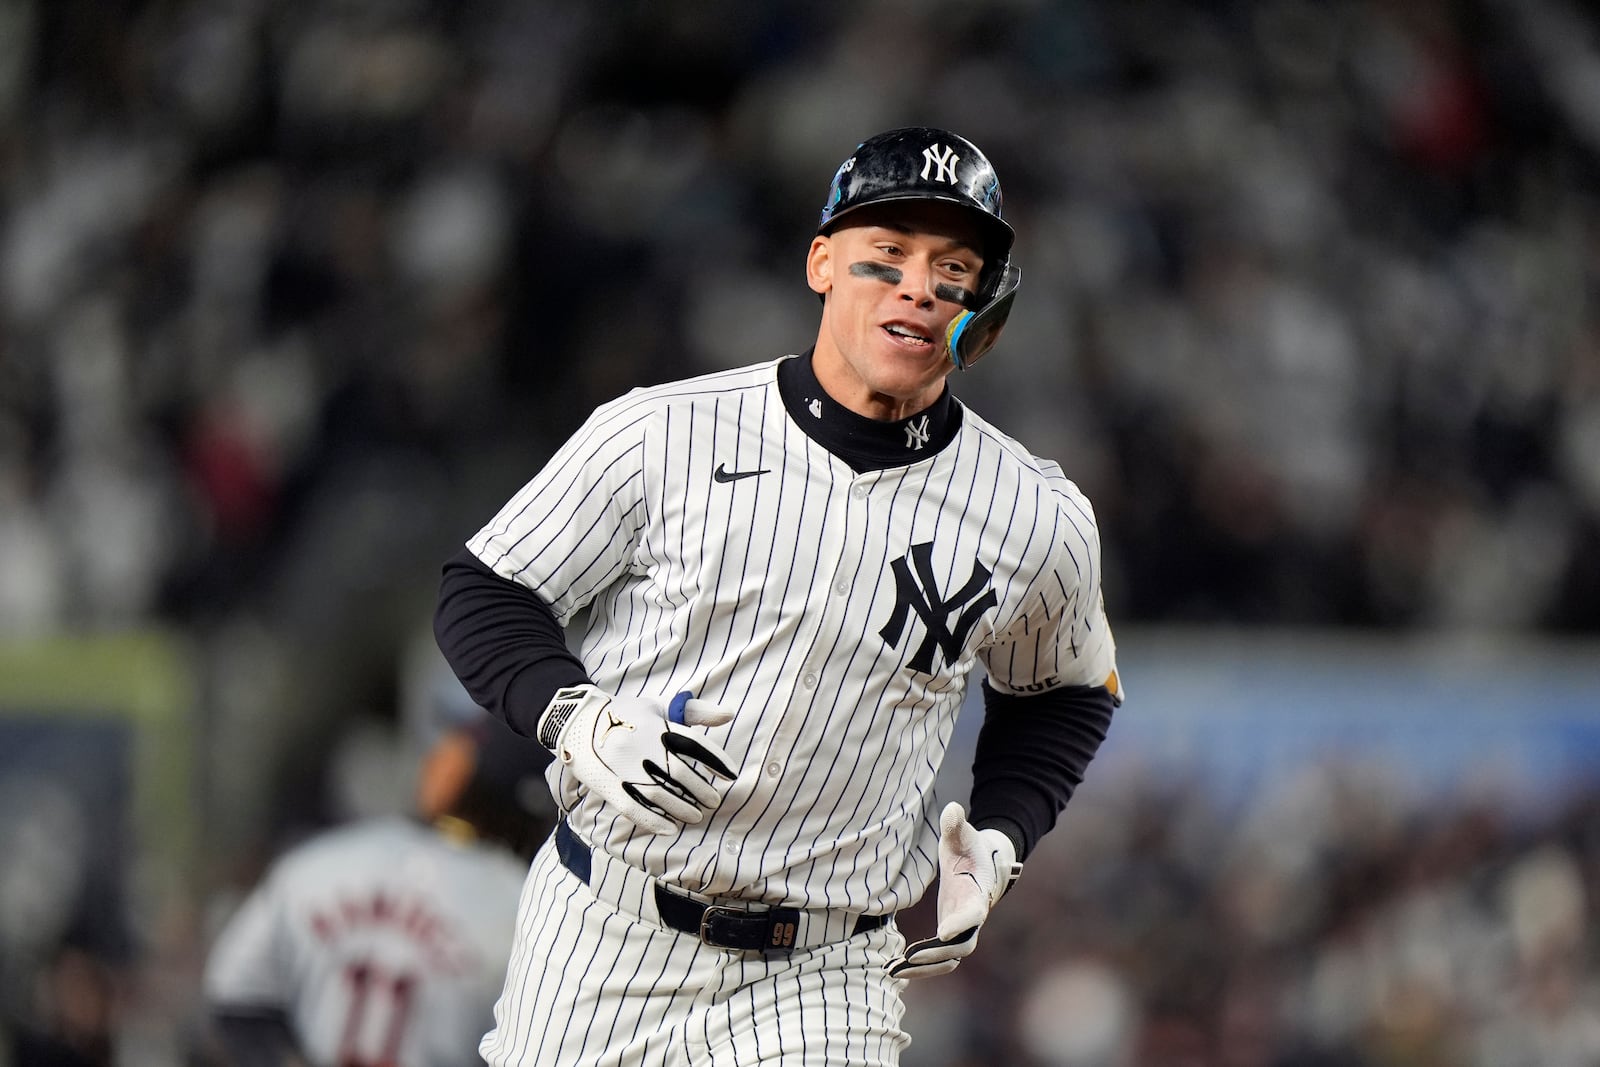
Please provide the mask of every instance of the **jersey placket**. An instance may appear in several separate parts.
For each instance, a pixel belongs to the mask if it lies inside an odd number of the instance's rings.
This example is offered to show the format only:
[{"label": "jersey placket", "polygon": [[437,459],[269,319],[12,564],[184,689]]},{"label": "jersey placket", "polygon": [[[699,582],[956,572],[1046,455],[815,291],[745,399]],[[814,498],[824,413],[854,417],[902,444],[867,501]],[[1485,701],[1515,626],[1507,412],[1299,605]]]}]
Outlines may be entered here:
[{"label": "jersey placket", "polygon": [[[793,750],[812,716],[818,691],[838,686],[841,680],[829,678],[829,653],[839,644],[849,625],[850,591],[870,548],[863,539],[873,486],[881,479],[881,472],[873,471],[851,477],[848,490],[828,507],[827,528],[841,530],[840,550],[827,571],[820,556],[815,587],[827,589],[822,609],[795,643],[806,650],[786,703],[804,708],[805,712],[791,711],[781,716],[763,749],[761,769],[742,810],[757,822],[783,800],[775,796],[782,786],[787,754]],[[737,870],[729,887],[747,884],[757,877],[761,856],[740,857],[736,843],[751,833],[754,824],[740,817],[725,832],[722,845],[723,861],[736,860]]]}]

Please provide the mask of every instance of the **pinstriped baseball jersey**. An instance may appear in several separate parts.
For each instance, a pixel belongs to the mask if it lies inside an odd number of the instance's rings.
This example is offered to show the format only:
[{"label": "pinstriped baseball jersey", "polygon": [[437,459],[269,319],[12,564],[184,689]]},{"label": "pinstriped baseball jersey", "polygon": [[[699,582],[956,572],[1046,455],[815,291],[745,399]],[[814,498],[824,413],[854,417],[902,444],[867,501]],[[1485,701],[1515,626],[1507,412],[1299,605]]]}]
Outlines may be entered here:
[{"label": "pinstriped baseball jersey", "polygon": [[1114,684],[1115,646],[1101,606],[1097,533],[1089,503],[1054,463],[1038,459],[968,409],[952,442],[921,457],[915,420],[907,426],[908,465],[858,472],[812,439],[798,420],[821,416],[821,401],[794,415],[784,406],[774,361],[632,392],[602,407],[467,545],[485,565],[540,594],[564,624],[588,607],[580,654],[596,685],[615,694],[666,697],[684,690],[738,712],[732,722],[709,732],[739,765],[738,779],[708,819],[664,838],[637,831],[555,764],[550,781],[578,834],[600,850],[691,891],[783,905],[882,913],[908,906],[922,896],[937,872],[933,783],[975,665],[1001,693],[1024,694],[1065,686]]}]

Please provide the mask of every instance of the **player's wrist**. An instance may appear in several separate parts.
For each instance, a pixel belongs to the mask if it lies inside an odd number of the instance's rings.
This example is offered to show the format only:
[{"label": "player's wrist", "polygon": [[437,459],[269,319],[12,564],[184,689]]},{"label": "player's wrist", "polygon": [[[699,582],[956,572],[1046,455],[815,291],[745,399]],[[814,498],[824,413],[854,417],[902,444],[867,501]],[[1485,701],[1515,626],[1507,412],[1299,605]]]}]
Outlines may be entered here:
[{"label": "player's wrist", "polygon": [[592,683],[559,688],[539,717],[535,739],[544,747],[561,758],[564,738],[574,721],[579,718],[581,712],[594,705],[603,705],[611,698]]},{"label": "player's wrist", "polygon": [[1026,833],[1018,821],[1008,815],[987,813],[980,817],[973,818],[971,822],[978,830],[992,830],[1004,834],[1010,841],[1013,847],[1013,854],[1018,862],[1024,861],[1028,850]]},{"label": "player's wrist", "polygon": [[1021,875],[1023,864],[1018,861],[1015,845],[1010,836],[997,828],[979,829],[979,835],[991,854],[995,868],[995,884],[990,894],[991,907],[1004,895]]}]

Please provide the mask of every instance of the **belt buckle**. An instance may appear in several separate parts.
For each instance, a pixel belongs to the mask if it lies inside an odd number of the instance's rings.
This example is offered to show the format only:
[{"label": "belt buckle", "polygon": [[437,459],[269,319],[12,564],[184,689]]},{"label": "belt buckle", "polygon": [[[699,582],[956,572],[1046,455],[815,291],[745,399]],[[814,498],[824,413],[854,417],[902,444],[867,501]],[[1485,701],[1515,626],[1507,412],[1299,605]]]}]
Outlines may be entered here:
[{"label": "belt buckle", "polygon": [[736,948],[741,946],[727,944],[713,939],[709,924],[715,914],[725,914],[731,917],[740,918],[747,916],[748,912],[742,909],[725,905],[710,904],[706,906],[700,917],[699,936],[702,942],[713,947],[726,948]]},{"label": "belt buckle", "polygon": [[[798,930],[799,911],[788,908],[774,908],[758,911],[724,905],[707,905],[700,919],[699,936],[703,943],[720,948],[786,953],[795,949]],[[731,941],[715,939],[710,923],[719,915],[726,915],[736,922],[760,926],[759,939]]]}]

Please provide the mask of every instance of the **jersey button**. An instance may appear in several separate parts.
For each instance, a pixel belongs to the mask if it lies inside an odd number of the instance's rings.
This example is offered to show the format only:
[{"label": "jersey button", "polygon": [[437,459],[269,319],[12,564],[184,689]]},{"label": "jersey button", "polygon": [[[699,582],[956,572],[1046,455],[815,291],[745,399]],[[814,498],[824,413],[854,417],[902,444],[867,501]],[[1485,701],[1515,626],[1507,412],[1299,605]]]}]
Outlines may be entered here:
[{"label": "jersey button", "polygon": [[849,590],[849,585],[847,581],[841,578],[834,586],[834,592],[838,595],[843,596],[847,594]]},{"label": "jersey button", "polygon": [[851,490],[856,499],[865,499],[868,495],[869,491],[867,485],[857,485]]},{"label": "jersey button", "polygon": [[802,677],[802,683],[806,688],[811,689],[816,687],[818,680],[817,674],[812,673],[808,673]]},{"label": "jersey button", "polygon": [[782,768],[780,763],[775,761],[769,763],[766,768],[767,773],[769,777],[776,778],[781,774]]}]

